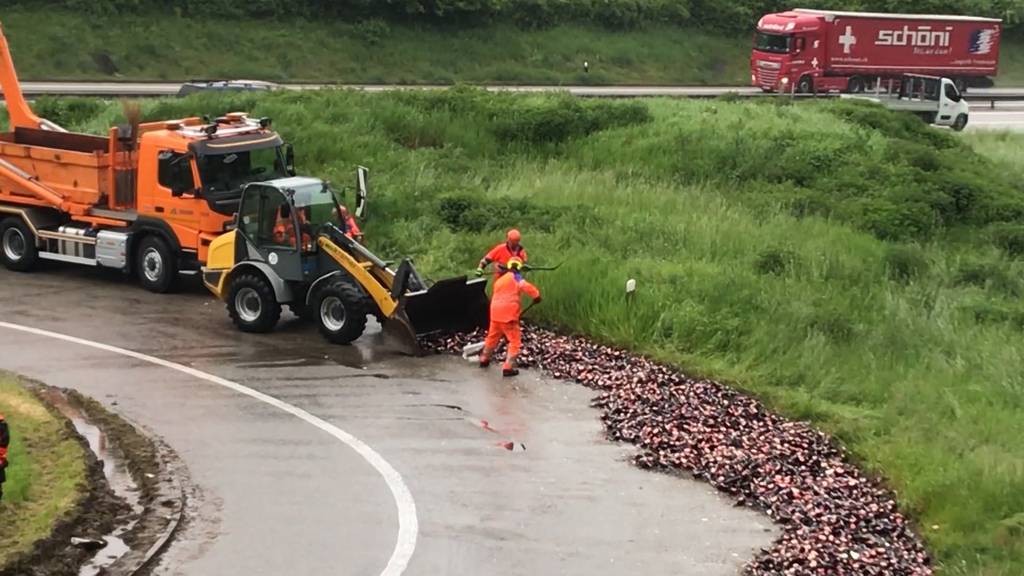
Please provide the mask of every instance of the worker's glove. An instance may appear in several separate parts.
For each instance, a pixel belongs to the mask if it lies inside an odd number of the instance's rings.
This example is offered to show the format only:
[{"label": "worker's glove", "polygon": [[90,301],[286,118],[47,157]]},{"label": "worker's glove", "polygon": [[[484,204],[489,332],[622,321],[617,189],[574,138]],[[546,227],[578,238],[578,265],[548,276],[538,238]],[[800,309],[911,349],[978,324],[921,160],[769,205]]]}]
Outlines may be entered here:
[{"label": "worker's glove", "polygon": [[475,275],[476,277],[480,277],[483,275],[484,271],[482,267],[478,267],[475,271]]}]

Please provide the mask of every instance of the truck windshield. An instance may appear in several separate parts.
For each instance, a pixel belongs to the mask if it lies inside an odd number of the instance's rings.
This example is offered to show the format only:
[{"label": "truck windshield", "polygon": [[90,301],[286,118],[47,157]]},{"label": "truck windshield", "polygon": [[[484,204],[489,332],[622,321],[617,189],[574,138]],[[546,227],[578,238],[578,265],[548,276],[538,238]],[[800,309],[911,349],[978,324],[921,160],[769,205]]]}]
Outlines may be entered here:
[{"label": "truck windshield", "polygon": [[771,34],[763,32],[757,32],[755,39],[755,49],[761,51],[776,53],[787,53],[790,51],[792,36],[788,35]]},{"label": "truck windshield", "polygon": [[253,182],[271,180],[287,176],[285,170],[284,156],[280,146],[259,148],[223,154],[206,154],[199,158],[198,165],[204,190],[210,192],[220,192],[238,190],[242,185]]}]

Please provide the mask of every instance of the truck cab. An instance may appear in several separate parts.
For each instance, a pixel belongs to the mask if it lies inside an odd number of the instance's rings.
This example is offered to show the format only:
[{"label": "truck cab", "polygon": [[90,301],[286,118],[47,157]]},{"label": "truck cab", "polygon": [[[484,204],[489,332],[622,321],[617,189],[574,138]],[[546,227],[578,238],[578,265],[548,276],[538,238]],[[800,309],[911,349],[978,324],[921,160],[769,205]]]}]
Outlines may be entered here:
[{"label": "truck cab", "polygon": [[293,171],[291,147],[285,145],[279,135],[269,130],[269,119],[250,119],[242,113],[234,113],[207,123],[190,125],[185,121],[170,121],[159,128],[141,134],[138,147],[138,182],[136,198],[125,198],[125,209],[135,207],[138,220],[161,226],[176,239],[181,251],[195,262],[188,262],[190,269],[198,269],[198,263],[204,262],[210,241],[225,231],[237,210],[243,187],[249,183],[286,177]]},{"label": "truck cab", "polygon": [[751,60],[751,83],[767,92],[792,92],[809,93],[814,90],[816,80],[822,76],[826,56],[823,21],[818,17],[791,12],[766,15],[759,20],[754,36]]}]

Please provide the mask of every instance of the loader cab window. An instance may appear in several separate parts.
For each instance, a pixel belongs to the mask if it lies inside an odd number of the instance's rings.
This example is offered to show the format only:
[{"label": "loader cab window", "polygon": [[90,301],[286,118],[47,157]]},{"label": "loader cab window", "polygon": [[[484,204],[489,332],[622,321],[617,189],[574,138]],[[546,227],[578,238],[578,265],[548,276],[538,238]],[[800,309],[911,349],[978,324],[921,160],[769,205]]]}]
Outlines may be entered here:
[{"label": "loader cab window", "polygon": [[293,199],[297,210],[301,210],[305,222],[314,233],[326,224],[332,224],[344,230],[344,224],[340,216],[340,211],[335,192],[328,185],[321,183],[315,183],[295,188],[293,195]]},{"label": "loader cab window", "polygon": [[298,240],[296,221],[289,201],[281,191],[270,187],[261,186],[247,188],[239,212],[238,229],[259,247],[273,247],[293,250],[297,248]]},{"label": "loader cab window", "polygon": [[755,36],[755,49],[759,51],[783,54],[790,52],[793,39],[791,35],[774,34],[762,32],[757,32]]},{"label": "loader cab window", "polygon": [[192,170],[191,159],[193,155],[169,151],[162,151],[158,156],[158,181],[161,186],[171,190],[173,196],[178,196],[194,193],[196,187]]}]

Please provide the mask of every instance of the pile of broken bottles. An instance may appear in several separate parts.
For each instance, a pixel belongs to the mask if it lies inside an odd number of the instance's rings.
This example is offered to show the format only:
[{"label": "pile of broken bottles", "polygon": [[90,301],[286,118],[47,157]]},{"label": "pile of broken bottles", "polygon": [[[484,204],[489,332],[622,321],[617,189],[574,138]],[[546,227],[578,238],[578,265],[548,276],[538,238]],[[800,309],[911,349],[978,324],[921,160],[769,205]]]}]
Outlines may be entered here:
[{"label": "pile of broken bottles", "polygon": [[[736,503],[761,509],[783,528],[783,534],[771,548],[765,549],[744,568],[745,575],[890,575],[923,576],[933,574],[929,556],[888,490],[859,471],[842,448],[811,426],[770,413],[759,401],[713,381],[689,379],[672,368],[624,351],[530,327],[524,327],[520,366],[539,368],[552,378],[573,381],[601,392],[593,403],[601,409],[610,440],[630,442],[640,449],[634,460],[639,467],[669,471],[686,470],[736,498]],[[466,344],[483,339],[482,332],[427,338],[423,347],[438,353],[460,354]]]}]

